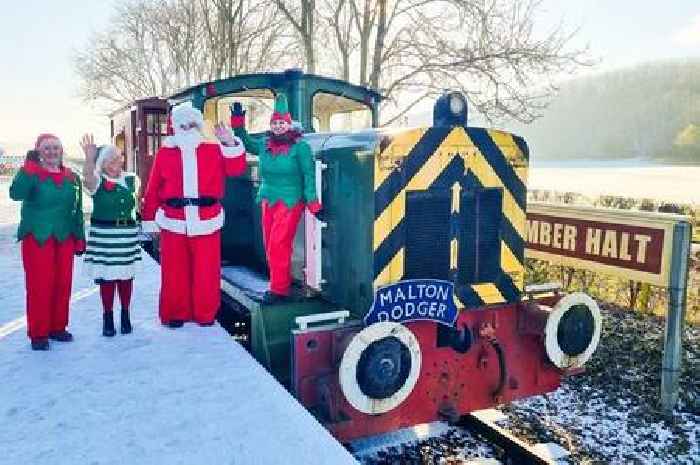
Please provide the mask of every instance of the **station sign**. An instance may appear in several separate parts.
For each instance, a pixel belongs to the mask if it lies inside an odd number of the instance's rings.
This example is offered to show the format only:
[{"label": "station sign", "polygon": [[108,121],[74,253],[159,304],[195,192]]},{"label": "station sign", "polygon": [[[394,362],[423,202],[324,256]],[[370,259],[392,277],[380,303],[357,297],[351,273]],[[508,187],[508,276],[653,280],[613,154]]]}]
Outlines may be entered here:
[{"label": "station sign", "polygon": [[372,306],[363,321],[368,325],[379,322],[394,322],[401,323],[409,321],[424,320],[434,321],[449,326],[453,326],[458,312],[454,297],[454,283],[442,280],[424,279],[417,279],[413,280],[405,280],[376,289]]},{"label": "station sign", "polygon": [[689,220],[685,216],[660,213],[549,204],[529,202],[526,223],[526,257],[544,260],[554,264],[590,270],[665,287],[669,284],[674,225]]}]

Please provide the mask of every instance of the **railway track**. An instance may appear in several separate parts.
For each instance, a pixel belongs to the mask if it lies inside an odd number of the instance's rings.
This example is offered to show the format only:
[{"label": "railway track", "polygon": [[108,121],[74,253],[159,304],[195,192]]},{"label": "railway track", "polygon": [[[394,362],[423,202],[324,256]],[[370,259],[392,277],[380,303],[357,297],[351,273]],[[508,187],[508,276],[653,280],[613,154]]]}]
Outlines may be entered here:
[{"label": "railway track", "polygon": [[519,439],[503,428],[497,425],[493,419],[492,410],[487,410],[472,413],[461,418],[458,425],[474,435],[487,441],[496,449],[499,462],[504,465],[556,465],[556,459],[544,455],[542,451],[543,447],[533,446]]},{"label": "railway track", "polygon": [[360,440],[349,447],[351,451],[363,465],[541,465],[555,465],[558,459],[568,454],[556,445],[546,444],[529,445],[495,424],[505,417],[496,409],[487,409],[462,417],[451,426],[440,422],[424,425],[422,434],[415,434],[415,428],[410,428],[364,440]]}]

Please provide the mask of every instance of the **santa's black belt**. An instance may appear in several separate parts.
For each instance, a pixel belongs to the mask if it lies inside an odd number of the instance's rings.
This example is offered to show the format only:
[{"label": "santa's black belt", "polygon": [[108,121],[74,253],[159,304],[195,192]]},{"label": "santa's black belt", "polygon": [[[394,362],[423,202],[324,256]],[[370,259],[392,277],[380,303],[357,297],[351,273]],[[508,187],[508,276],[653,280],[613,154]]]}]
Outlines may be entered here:
[{"label": "santa's black belt", "polygon": [[193,206],[206,207],[215,205],[219,201],[213,197],[206,197],[190,198],[186,197],[184,198],[170,198],[165,201],[166,205],[173,208],[183,208],[187,206]]},{"label": "santa's black belt", "polygon": [[103,220],[92,218],[91,217],[90,221],[92,225],[99,226],[136,226],[136,222],[132,219],[127,219],[107,220]]}]

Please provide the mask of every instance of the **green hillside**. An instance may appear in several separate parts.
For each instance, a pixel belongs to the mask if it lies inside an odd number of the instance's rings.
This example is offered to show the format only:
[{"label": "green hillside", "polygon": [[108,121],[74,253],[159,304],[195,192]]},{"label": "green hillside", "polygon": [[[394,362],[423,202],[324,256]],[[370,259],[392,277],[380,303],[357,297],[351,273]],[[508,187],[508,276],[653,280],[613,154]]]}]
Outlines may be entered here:
[{"label": "green hillside", "polygon": [[700,60],[656,62],[564,82],[543,118],[530,125],[516,128],[529,142],[534,161],[541,160],[593,158],[600,159],[641,158],[674,163],[689,163],[700,164]]}]

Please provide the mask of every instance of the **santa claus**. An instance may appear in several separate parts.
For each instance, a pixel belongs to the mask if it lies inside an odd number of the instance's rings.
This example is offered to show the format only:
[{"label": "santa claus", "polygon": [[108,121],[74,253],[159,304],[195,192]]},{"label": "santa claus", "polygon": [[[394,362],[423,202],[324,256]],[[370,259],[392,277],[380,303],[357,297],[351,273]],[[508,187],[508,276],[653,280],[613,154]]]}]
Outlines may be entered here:
[{"label": "santa claus", "polygon": [[240,176],[246,172],[245,150],[241,141],[233,136],[230,129],[218,124],[214,131],[220,143],[206,142],[202,138],[203,117],[200,111],[185,103],[173,108],[171,119],[174,135],[170,136],[156,154],[145,193],[142,211],[142,227],[144,232],[160,234],[160,251],[162,280],[160,297],[159,314],[162,323],[173,328],[181,327],[185,321],[194,321],[204,326],[213,325],[220,303],[220,230],[224,223],[224,212],[220,202],[225,192],[225,176]]}]

